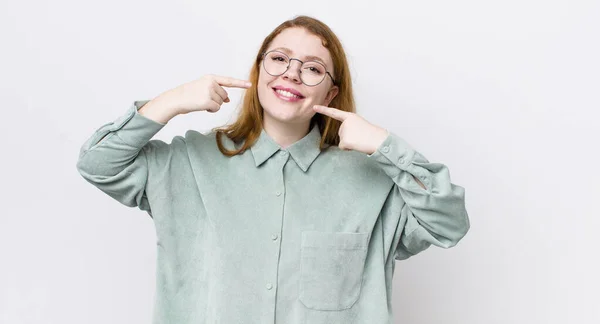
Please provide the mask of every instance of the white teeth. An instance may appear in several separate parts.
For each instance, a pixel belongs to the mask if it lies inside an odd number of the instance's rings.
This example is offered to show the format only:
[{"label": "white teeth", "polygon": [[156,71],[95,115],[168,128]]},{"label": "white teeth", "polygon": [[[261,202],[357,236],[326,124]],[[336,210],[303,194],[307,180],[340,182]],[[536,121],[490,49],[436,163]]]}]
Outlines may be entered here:
[{"label": "white teeth", "polygon": [[282,90],[278,89],[275,91],[282,95],[286,97],[295,98],[301,98],[301,97],[287,91]]}]

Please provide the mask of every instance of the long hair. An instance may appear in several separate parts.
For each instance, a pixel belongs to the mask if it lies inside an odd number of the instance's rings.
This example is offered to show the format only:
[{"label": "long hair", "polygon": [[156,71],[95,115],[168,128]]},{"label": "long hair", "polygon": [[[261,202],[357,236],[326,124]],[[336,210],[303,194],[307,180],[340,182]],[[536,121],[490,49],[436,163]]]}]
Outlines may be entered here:
[{"label": "long hair", "polygon": [[[284,22],[274,29],[264,40],[257,54],[248,79],[253,85],[245,91],[240,112],[236,121],[230,125],[213,128],[212,131],[216,132],[216,141],[219,149],[225,156],[232,156],[242,153],[256,142],[263,128],[263,109],[259,101],[257,87],[262,58],[262,54],[267,50],[274,38],[287,28],[301,27],[322,40],[322,45],[329,50],[333,62],[338,92],[328,106],[349,112],[355,112],[355,106],[350,73],[345,52],[340,41],[330,28],[322,22],[312,17],[301,15]],[[329,145],[338,145],[340,140],[337,134],[342,122],[316,112],[310,122],[310,128],[317,124],[321,135],[320,150]],[[243,145],[236,150],[227,150],[223,145],[220,137],[224,134],[235,143],[240,143],[244,141]]]}]

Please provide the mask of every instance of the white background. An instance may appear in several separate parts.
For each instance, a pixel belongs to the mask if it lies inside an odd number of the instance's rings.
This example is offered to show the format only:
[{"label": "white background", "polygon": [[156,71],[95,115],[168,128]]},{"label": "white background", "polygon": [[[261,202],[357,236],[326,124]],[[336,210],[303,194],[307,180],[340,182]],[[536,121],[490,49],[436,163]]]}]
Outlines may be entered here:
[{"label": "white background", "polygon": [[[80,146],[98,127],[124,114],[134,100],[149,99],[164,91],[209,73],[246,78],[262,39],[280,23],[298,14],[309,14],[327,23],[339,36],[347,52],[356,91],[358,113],[371,122],[398,133],[431,161],[448,165],[453,182],[466,188],[466,201],[472,229],[456,247],[446,250],[435,247],[397,265],[394,281],[393,309],[396,323],[456,324],[557,323],[600,323],[598,228],[599,169],[600,7],[598,1],[505,0],[501,1],[180,1],[1,1],[0,9],[1,196],[0,213],[0,323],[150,323],[153,305],[155,260],[155,234],[152,220],[145,212],[121,205],[86,182],[75,168]],[[232,100],[216,114],[196,113],[175,117],[155,138],[167,141],[191,128],[203,132],[232,120],[242,92],[229,88]]]}]

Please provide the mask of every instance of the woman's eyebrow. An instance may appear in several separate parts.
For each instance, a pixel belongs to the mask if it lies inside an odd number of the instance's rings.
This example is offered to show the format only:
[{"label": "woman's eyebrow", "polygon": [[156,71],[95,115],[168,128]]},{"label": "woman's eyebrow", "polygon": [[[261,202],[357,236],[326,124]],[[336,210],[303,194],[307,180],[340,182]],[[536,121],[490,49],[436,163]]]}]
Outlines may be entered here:
[{"label": "woman's eyebrow", "polygon": [[[305,57],[304,55],[304,59],[309,60],[314,60],[322,62],[325,66],[325,61],[321,58],[317,56],[310,55],[306,55]],[[287,53],[285,54],[291,55],[292,51],[288,48],[283,47],[279,47],[272,50],[279,50],[285,52]]]}]

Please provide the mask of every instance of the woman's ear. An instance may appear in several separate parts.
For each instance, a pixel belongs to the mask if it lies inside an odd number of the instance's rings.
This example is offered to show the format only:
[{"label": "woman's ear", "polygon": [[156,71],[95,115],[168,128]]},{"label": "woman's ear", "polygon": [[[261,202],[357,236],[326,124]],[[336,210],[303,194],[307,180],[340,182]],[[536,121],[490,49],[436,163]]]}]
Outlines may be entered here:
[{"label": "woman's ear", "polygon": [[339,91],[339,89],[337,86],[333,86],[328,92],[326,97],[325,100],[324,106],[329,106],[330,102],[336,97]]}]

